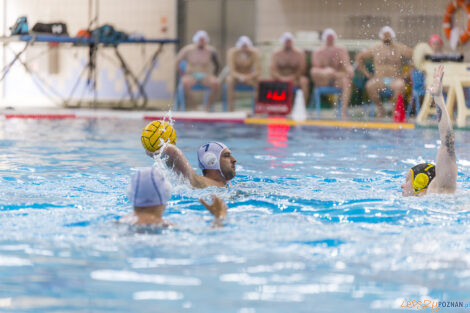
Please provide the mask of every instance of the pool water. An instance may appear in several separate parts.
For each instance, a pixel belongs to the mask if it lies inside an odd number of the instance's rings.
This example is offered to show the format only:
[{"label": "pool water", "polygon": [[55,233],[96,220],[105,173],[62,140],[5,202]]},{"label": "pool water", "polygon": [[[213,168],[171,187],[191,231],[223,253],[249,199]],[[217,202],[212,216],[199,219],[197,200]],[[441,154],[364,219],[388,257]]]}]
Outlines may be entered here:
[{"label": "pool water", "polygon": [[[456,131],[456,150],[458,162],[458,192],[454,195],[432,195],[421,198],[402,198],[400,188],[406,170],[415,163],[434,160],[438,144],[438,129],[423,129],[398,131],[325,129],[308,127],[267,126],[249,126],[234,124],[175,123],[178,144],[193,166],[197,167],[196,148],[207,140],[219,140],[230,146],[237,161],[237,175],[229,189],[193,190],[169,172],[174,189],[165,217],[178,225],[176,229],[165,230],[160,233],[137,233],[128,227],[114,222],[132,211],[125,192],[131,175],[137,168],[153,165],[153,160],[145,155],[140,143],[140,132],[148,121],[128,120],[32,120],[12,119],[0,122],[0,141],[0,311],[5,312],[315,312],[381,312],[402,311],[402,301],[428,300],[470,302],[470,136],[464,131]],[[196,200],[215,192],[227,201],[229,210],[225,228],[215,230],[211,228],[211,216]],[[458,310],[440,308],[445,312]]]}]

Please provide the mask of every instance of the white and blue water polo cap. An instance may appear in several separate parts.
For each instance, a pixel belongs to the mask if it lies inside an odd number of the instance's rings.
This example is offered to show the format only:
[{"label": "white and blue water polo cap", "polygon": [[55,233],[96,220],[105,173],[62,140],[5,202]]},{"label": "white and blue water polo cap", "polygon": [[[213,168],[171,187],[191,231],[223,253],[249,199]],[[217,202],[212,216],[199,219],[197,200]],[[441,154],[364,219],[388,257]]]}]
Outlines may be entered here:
[{"label": "white and blue water polo cap", "polygon": [[198,156],[199,166],[202,170],[211,169],[220,171],[220,157],[222,152],[227,146],[222,143],[213,141],[205,144],[201,146],[198,150],[197,154]]},{"label": "white and blue water polo cap", "polygon": [[160,205],[165,205],[171,196],[171,186],[162,173],[157,169],[152,167],[150,168],[139,169],[132,177],[128,192],[128,197],[134,207],[146,207]]}]

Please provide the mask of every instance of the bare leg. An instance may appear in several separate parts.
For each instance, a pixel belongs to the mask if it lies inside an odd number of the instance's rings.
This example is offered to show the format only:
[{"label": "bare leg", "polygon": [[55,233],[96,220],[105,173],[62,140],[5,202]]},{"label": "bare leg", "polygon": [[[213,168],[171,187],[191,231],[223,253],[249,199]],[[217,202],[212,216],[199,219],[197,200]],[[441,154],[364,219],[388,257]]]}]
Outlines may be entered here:
[{"label": "bare leg", "polygon": [[342,93],[341,96],[342,106],[342,110],[341,115],[343,120],[347,120],[348,118],[348,108],[351,95],[352,83],[352,79],[346,73],[342,72],[337,72],[337,78],[335,82],[335,86],[340,89],[341,89]]},{"label": "bare leg", "polygon": [[217,91],[219,90],[220,85],[217,79],[214,75],[209,75],[202,80],[201,83],[203,85],[210,88],[210,94],[206,108],[206,112],[207,110],[209,112],[214,102],[217,95]]},{"label": "bare leg", "polygon": [[186,100],[186,106],[189,107],[192,102],[191,91],[191,89],[197,82],[193,76],[189,74],[186,74],[181,77],[181,81],[184,89],[184,93]]},{"label": "bare leg", "polygon": [[226,80],[227,88],[227,96],[228,110],[232,113],[234,109],[233,105],[234,97],[234,92],[235,86],[237,82],[235,78],[232,76],[228,76]]},{"label": "bare leg", "polygon": [[402,96],[405,89],[405,84],[403,80],[401,79],[395,79],[390,85],[391,90],[392,88],[393,94],[393,102],[396,103],[397,98],[399,94],[402,94]]},{"label": "bare leg", "polygon": [[385,116],[385,112],[381,99],[380,95],[380,91],[384,90],[386,86],[382,80],[383,79],[376,78],[372,78],[367,81],[366,85],[366,89],[368,94],[370,98],[374,103],[377,107],[378,111],[378,115],[376,115],[380,118],[383,118]]},{"label": "bare leg", "polygon": [[308,88],[309,86],[309,82],[307,77],[303,76],[302,75],[299,79],[299,84],[304,96],[304,100],[306,104],[307,103],[309,92]]},{"label": "bare leg", "polygon": [[331,86],[332,81],[335,79],[335,71],[331,68],[317,68],[313,67],[310,72],[311,77],[314,82],[315,86],[321,87],[322,86]]}]

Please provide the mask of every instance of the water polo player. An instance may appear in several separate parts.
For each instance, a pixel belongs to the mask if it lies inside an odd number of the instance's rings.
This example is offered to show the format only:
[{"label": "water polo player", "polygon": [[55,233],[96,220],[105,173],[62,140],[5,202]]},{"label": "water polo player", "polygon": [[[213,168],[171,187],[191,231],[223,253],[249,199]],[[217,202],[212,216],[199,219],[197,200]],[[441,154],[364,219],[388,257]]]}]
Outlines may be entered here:
[{"label": "water polo player", "polygon": [[166,162],[169,167],[189,180],[192,186],[198,188],[205,188],[211,186],[226,187],[228,182],[236,175],[235,165],[236,161],[229,148],[222,143],[213,141],[201,146],[197,152],[199,164],[204,176],[197,175],[185,157],[181,150],[175,146],[177,138],[176,133],[171,125],[164,121],[153,121],[144,128],[141,138],[142,144],[146,151],[147,155],[152,157],[156,154],[160,154],[166,158]]},{"label": "water polo player", "polygon": [[436,165],[425,163],[419,164],[410,169],[407,174],[405,183],[401,186],[403,196],[420,196],[429,193],[454,193],[456,189],[457,171],[456,158],[454,145],[455,139],[451,121],[445,105],[442,90],[443,66],[441,65],[434,70],[433,85],[428,90],[431,94],[436,104],[438,125],[441,143],[436,156]]},{"label": "water polo player", "polygon": [[199,166],[202,170],[203,176],[196,174],[194,170],[189,163],[180,149],[175,146],[170,144],[166,146],[162,152],[162,156],[167,156],[167,165],[177,172],[188,178],[192,186],[198,188],[205,188],[211,186],[226,187],[229,181],[236,176],[236,171],[235,167],[236,161],[230,149],[222,143],[213,141],[205,144],[200,147],[197,152]]},{"label": "water polo player", "polygon": [[[128,191],[128,197],[134,208],[134,213],[121,218],[119,222],[136,225],[151,225],[160,228],[165,228],[170,226],[174,226],[174,224],[163,219],[163,214],[166,207],[167,203],[171,196],[171,186],[160,171],[155,168],[146,168],[138,170],[133,176]],[[214,217],[214,226],[222,226],[222,221],[226,218],[227,206],[224,201],[212,194],[213,203],[209,204],[201,198],[200,201]]]}]

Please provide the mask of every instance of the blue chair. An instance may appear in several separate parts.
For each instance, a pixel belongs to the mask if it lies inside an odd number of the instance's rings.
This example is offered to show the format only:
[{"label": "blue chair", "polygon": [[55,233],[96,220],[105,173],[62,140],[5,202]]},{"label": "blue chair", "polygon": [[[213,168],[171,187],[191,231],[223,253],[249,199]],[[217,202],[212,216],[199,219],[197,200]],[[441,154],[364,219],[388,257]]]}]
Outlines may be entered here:
[{"label": "blue chair", "polygon": [[[181,81],[181,77],[179,77],[178,82],[175,101],[173,110],[177,112],[180,108],[182,110],[180,111],[185,111],[186,107],[185,102],[185,96],[184,87]],[[210,88],[202,85],[203,84],[197,83],[190,89],[193,91],[204,91],[204,106],[207,106],[208,101],[210,93]],[[186,71],[186,61],[180,61],[179,66],[180,74],[184,74]]]},{"label": "blue chair", "polygon": [[409,117],[411,110],[413,102],[414,101],[416,109],[416,111],[415,109],[416,114],[420,111],[421,101],[421,97],[424,97],[426,92],[425,85],[425,74],[422,72],[415,69],[414,68],[411,74],[412,86],[412,95],[406,111],[406,114],[407,118]]},{"label": "blue chair", "polygon": [[[313,97],[311,97],[309,106],[313,108],[313,102],[315,103],[316,115],[317,119],[318,118],[320,117],[321,109],[321,96],[325,94],[340,94],[342,93],[341,89],[336,88],[336,87],[327,86],[323,86],[321,87],[315,87],[314,89],[314,93]],[[338,117],[341,111],[342,105],[341,101],[339,101],[338,104]]]},{"label": "blue chair", "polygon": [[[254,112],[255,103],[255,100],[254,87],[250,85],[242,84],[241,83],[235,85],[235,91],[246,92],[251,92],[253,93],[252,102],[252,108]],[[224,111],[228,111],[227,94],[227,84],[224,84],[223,87],[222,102]]]}]

